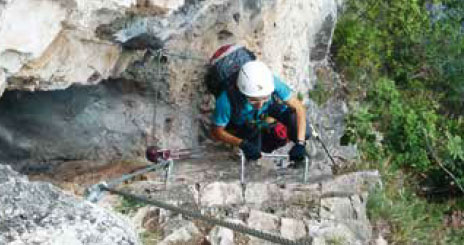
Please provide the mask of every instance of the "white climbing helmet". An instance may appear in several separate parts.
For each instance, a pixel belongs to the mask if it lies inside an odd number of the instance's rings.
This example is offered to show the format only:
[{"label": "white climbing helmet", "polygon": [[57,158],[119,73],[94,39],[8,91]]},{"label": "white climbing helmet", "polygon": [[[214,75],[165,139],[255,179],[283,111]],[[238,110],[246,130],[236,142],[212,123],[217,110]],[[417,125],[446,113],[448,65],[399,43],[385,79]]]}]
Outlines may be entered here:
[{"label": "white climbing helmet", "polygon": [[240,92],[249,97],[262,97],[270,95],[274,90],[274,80],[273,75],[269,68],[262,62],[257,60],[255,61],[251,61],[242,66],[239,72],[238,80],[237,85]]}]

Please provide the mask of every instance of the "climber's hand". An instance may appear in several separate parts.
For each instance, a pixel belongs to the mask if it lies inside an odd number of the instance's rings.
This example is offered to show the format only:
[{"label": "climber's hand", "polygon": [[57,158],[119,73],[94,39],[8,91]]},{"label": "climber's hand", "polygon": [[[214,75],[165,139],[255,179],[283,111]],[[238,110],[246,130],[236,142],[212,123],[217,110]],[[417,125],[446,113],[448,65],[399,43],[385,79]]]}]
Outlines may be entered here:
[{"label": "climber's hand", "polygon": [[296,162],[304,160],[307,155],[308,157],[308,154],[305,147],[305,144],[301,142],[299,142],[295,144],[289,152],[289,155],[290,161],[294,161]]},{"label": "climber's hand", "polygon": [[261,152],[259,148],[255,145],[246,140],[243,140],[240,144],[239,146],[242,150],[244,155],[247,160],[258,160],[260,157],[261,159]]}]

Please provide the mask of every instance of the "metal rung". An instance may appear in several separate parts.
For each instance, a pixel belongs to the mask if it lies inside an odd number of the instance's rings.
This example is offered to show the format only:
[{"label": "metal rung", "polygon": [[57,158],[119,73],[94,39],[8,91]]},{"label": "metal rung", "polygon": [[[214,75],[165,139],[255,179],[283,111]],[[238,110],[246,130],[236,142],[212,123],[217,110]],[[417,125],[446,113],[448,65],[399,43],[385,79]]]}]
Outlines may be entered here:
[{"label": "metal rung", "polygon": [[[245,167],[246,159],[242,151],[240,151],[239,154],[241,158],[241,165],[240,182],[242,185],[245,184]],[[288,159],[289,157],[288,155],[280,154],[272,154],[262,153],[262,158],[275,159]],[[303,174],[303,183],[307,183],[308,181],[309,163],[309,159],[306,155],[305,160],[305,164]]]}]

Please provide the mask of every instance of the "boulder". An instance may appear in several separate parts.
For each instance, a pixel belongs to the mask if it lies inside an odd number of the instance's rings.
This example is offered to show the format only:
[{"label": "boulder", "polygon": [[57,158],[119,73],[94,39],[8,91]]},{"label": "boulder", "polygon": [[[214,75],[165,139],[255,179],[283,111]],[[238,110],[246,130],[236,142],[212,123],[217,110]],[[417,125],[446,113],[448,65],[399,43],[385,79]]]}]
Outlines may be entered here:
[{"label": "boulder", "polygon": [[193,222],[184,220],[178,223],[172,219],[168,224],[175,224],[175,226],[171,226],[167,229],[165,228],[164,234],[165,236],[163,240],[158,244],[162,245],[177,244],[175,243],[186,244],[198,244],[198,240],[202,240],[202,235],[200,231]]},{"label": "boulder", "polygon": [[0,221],[0,244],[24,245],[29,244],[42,244],[59,245],[64,244],[101,245],[124,244],[129,245],[140,244],[137,235],[126,219],[90,203],[64,193],[60,190],[48,183],[42,182],[29,182],[27,178],[14,171],[6,165],[0,165]]},{"label": "boulder", "polygon": [[365,171],[349,173],[342,175],[336,176],[326,181],[322,182],[322,196],[350,196],[356,194],[360,194],[364,192],[372,190],[375,186],[381,186],[381,179],[378,171],[377,170],[373,171]]},{"label": "boulder", "polygon": [[234,205],[242,204],[243,202],[242,192],[242,188],[239,182],[233,182],[229,183],[221,182],[215,182],[205,185],[201,191],[200,198],[200,202],[202,206],[217,206]]},{"label": "boulder", "polygon": [[324,221],[320,222],[311,220],[306,222],[309,232],[309,236],[313,237],[312,244],[316,245],[331,244],[346,244],[355,245],[368,244],[368,242],[364,242],[357,239],[355,234],[344,224],[333,221]]},{"label": "boulder", "polygon": [[[279,236],[279,225],[280,221],[279,217],[274,215],[257,210],[251,210],[248,218],[247,223],[248,227],[265,232],[272,233]],[[250,237],[249,245],[267,244],[273,244],[269,242],[255,237]]]},{"label": "boulder", "polygon": [[255,205],[259,207],[264,204],[281,203],[283,198],[282,196],[281,189],[275,184],[253,182],[246,185],[245,195],[246,203],[250,205]]},{"label": "boulder", "polygon": [[0,68],[6,69],[10,82],[8,89],[41,90],[65,89],[74,83],[93,84],[103,79],[108,78],[119,57],[120,47],[114,43],[101,40],[94,35],[94,27],[111,20],[110,11],[122,11],[131,5],[130,1],[107,1],[97,4],[93,3],[77,2],[73,0],[63,1],[55,1],[51,0],[41,1],[28,0],[24,1],[14,0],[0,3],[3,8],[2,19],[0,26],[0,35],[3,41],[0,45]]},{"label": "boulder", "polygon": [[281,221],[280,234],[285,238],[293,240],[297,240],[303,238],[308,235],[306,233],[306,228],[305,224],[303,220],[298,220],[286,218],[282,218]]},{"label": "boulder", "polygon": [[[234,245],[234,231],[230,229],[222,227],[216,226],[210,231],[210,232],[207,238],[211,245]],[[245,225],[241,220],[238,220],[228,219],[227,222],[236,223],[236,224]]]}]

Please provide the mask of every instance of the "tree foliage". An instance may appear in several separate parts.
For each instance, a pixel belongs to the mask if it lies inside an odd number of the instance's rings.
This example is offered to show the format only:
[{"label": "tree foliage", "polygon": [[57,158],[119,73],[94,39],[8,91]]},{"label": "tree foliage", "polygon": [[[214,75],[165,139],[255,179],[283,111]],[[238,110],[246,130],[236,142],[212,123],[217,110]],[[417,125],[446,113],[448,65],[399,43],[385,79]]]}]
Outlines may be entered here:
[{"label": "tree foliage", "polygon": [[387,155],[391,156],[394,166],[412,171],[433,180],[433,185],[452,186],[456,184],[444,170],[443,166],[457,177],[459,184],[464,185],[464,119],[464,1],[458,0],[429,1],[421,0],[347,0],[344,14],[337,25],[334,36],[334,57],[339,71],[345,78],[349,85],[348,90],[352,100],[357,102],[352,114],[347,119],[347,137],[352,142],[358,143],[366,160],[376,160]]}]

